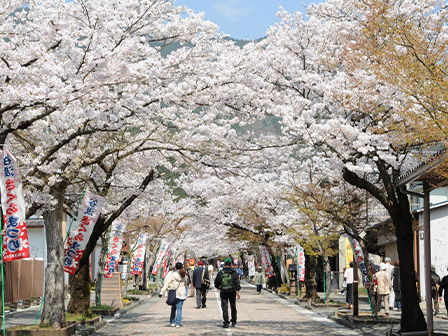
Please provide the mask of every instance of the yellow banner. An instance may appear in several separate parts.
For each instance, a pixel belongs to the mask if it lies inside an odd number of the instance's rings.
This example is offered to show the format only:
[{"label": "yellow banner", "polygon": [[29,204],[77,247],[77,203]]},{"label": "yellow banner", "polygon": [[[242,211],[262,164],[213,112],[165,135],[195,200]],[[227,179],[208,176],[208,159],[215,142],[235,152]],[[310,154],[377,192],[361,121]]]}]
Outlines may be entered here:
[{"label": "yellow banner", "polygon": [[351,245],[349,240],[346,236],[345,241],[345,246],[346,264],[346,268],[349,268],[350,266],[350,262],[354,261],[353,260],[353,253]]}]

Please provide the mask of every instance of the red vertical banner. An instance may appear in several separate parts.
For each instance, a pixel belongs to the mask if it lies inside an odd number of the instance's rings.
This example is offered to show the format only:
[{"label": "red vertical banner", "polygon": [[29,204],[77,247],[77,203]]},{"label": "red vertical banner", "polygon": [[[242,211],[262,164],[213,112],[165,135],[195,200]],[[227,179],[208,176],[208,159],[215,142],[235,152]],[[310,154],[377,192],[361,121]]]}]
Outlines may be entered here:
[{"label": "red vertical banner", "polygon": [[0,162],[0,185],[1,203],[5,228],[3,236],[3,259],[5,262],[30,257],[29,246],[29,242],[27,233],[25,213],[25,203],[23,193],[22,184],[16,159],[4,148],[2,158]]},{"label": "red vertical banner", "polygon": [[167,252],[164,256],[163,261],[163,273],[162,277],[165,279],[168,272],[167,262],[168,260],[168,256]]},{"label": "red vertical banner", "polygon": [[265,274],[269,276],[267,277],[270,277],[274,275],[273,269],[271,264],[269,252],[268,252],[266,247],[264,246],[260,246],[260,251],[263,267],[264,265],[265,270]]}]

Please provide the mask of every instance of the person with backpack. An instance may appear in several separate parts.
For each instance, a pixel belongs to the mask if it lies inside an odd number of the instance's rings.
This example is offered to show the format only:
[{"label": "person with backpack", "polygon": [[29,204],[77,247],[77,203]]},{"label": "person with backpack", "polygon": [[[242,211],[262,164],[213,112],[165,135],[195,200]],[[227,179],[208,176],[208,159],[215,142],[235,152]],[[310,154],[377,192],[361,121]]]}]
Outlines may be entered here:
[{"label": "person with backpack", "polygon": [[[236,298],[240,299],[240,291],[241,287],[238,273],[232,268],[232,261],[230,258],[226,258],[224,262],[224,267],[217,275],[214,282],[215,287],[220,291],[221,304],[223,315],[223,328],[229,328],[230,321],[232,323],[232,327],[236,327],[237,319]],[[228,307],[230,301],[231,315],[231,319],[229,322],[229,318]]]}]

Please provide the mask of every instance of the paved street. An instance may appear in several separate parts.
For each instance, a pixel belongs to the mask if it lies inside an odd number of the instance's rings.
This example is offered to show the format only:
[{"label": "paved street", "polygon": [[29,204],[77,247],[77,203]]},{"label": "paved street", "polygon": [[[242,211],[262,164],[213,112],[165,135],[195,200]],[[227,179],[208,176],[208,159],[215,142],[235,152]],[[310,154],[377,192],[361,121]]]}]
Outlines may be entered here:
[{"label": "paved street", "polygon": [[238,317],[238,325],[234,328],[226,329],[222,328],[222,320],[217,289],[212,289],[208,295],[207,308],[199,310],[195,308],[195,298],[188,298],[184,304],[181,328],[174,328],[169,326],[169,319],[170,307],[166,305],[164,298],[160,299],[156,297],[148,298],[144,303],[128,312],[122,318],[110,320],[108,325],[98,331],[95,335],[187,335],[319,335],[335,336],[340,335],[361,335],[355,331],[344,327],[330,320],[267,292],[257,295],[254,286],[244,283],[241,293],[241,299],[237,301]]}]

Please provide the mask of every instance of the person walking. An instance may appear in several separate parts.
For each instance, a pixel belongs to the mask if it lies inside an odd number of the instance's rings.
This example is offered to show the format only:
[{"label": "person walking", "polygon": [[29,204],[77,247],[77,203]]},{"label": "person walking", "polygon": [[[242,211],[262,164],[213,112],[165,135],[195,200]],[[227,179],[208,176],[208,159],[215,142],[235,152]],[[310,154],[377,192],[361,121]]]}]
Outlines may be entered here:
[{"label": "person walking", "polygon": [[385,312],[386,316],[389,316],[389,297],[392,287],[392,283],[390,275],[386,271],[387,267],[386,264],[380,264],[380,271],[376,273],[377,281],[376,291],[378,295],[377,306],[377,312],[379,313],[381,309],[381,303],[384,299],[384,304]]},{"label": "person walking", "polygon": [[206,296],[207,292],[210,282],[208,271],[204,268],[204,263],[202,260],[198,262],[198,266],[193,272],[193,285],[196,291],[196,301],[198,309],[206,307]]},{"label": "person walking", "polygon": [[[220,291],[221,304],[223,315],[223,328],[229,328],[230,321],[233,328],[237,323],[237,319],[236,298],[240,299],[240,291],[241,289],[239,277],[236,271],[232,267],[232,262],[230,258],[226,258],[224,262],[224,267],[217,275],[214,282],[215,287]],[[231,315],[231,319],[229,322],[229,318],[228,307],[230,301]]]},{"label": "person walking", "polygon": [[353,309],[353,262],[350,262],[349,266],[351,266],[345,270],[344,275],[344,279],[346,286],[346,301],[350,309]]},{"label": "person walking", "polygon": [[209,279],[211,280],[212,278],[214,269],[213,264],[211,261],[208,266]]},{"label": "person walking", "polygon": [[186,276],[187,272],[185,271],[181,262],[177,262],[175,266],[175,270],[169,278],[164,284],[160,292],[159,297],[162,297],[162,293],[166,290],[176,290],[176,303],[171,306],[170,323],[171,327],[181,327],[182,311],[183,304],[186,299],[185,293],[186,291],[187,278]]},{"label": "person walking", "polygon": [[436,272],[435,266],[431,264],[431,295],[433,300],[434,310],[434,315],[437,315],[439,312],[439,305],[438,294],[440,282],[440,277]]},{"label": "person walking", "polygon": [[193,284],[193,280],[194,265],[189,265],[187,269],[189,282],[188,281],[189,292],[188,297],[194,297],[195,295],[195,289]]},{"label": "person walking", "polygon": [[[440,283],[438,293],[440,297],[439,301],[440,299],[441,301],[442,294],[443,292],[444,296],[444,300],[445,306],[447,310],[447,315],[448,313],[448,275],[447,275],[443,277]],[[448,272],[448,268],[447,266],[447,270]]]},{"label": "person walking", "polygon": [[399,260],[397,259],[394,264],[394,269],[393,284],[393,288],[395,295],[395,300],[397,307],[397,308],[400,312],[402,306],[401,305],[401,286],[400,275]]},{"label": "person walking", "polygon": [[256,272],[254,277],[254,281],[256,285],[257,290],[257,294],[260,294],[261,292],[262,286],[265,280],[265,279],[262,273],[262,267],[260,266],[257,267],[257,272]]},{"label": "person walking", "polygon": [[[386,269],[386,273],[388,273],[391,279],[391,280],[393,284],[394,276],[394,269],[395,269],[393,265],[391,265],[391,259],[388,257],[385,258]],[[395,292],[392,290],[389,295],[389,306],[390,310],[393,310],[395,305]]]}]

